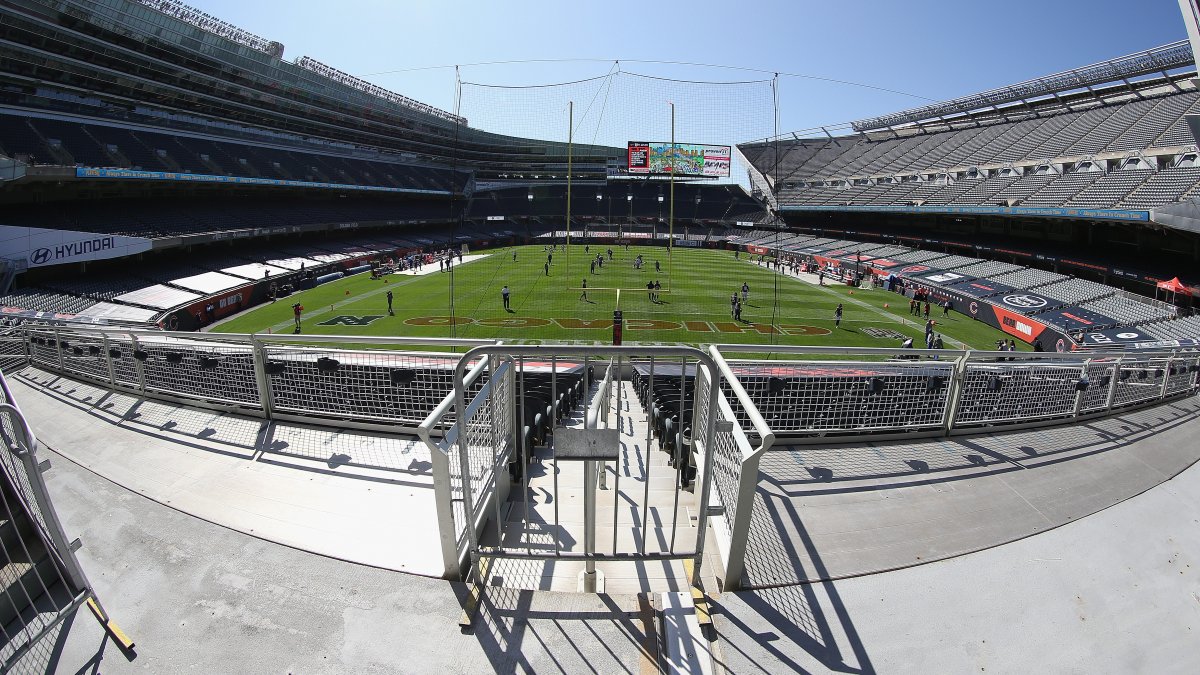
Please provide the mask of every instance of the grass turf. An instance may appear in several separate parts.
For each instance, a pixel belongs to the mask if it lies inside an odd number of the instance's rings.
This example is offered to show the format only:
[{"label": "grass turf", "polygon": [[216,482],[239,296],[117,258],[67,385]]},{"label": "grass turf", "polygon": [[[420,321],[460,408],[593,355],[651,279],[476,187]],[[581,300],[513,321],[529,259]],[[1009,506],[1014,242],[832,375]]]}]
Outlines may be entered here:
[{"label": "grass turf", "polygon": [[[560,246],[546,275],[546,254],[541,245],[492,250],[487,257],[455,267],[453,273],[399,274],[373,281],[366,273],[323,285],[246,312],[211,328],[220,332],[292,332],[292,302],[304,304],[303,330],[307,334],[481,338],[499,338],[509,342],[578,340],[610,343],[613,311],[620,293],[619,306],[626,320],[625,342],[786,344],[790,345],[896,347],[899,339],[872,337],[863,328],[890,329],[924,345],[924,319],[907,316],[908,299],[880,290],[815,285],[778,274],[727,251],[675,248],[669,262],[662,247],[612,247],[613,259],[591,273],[590,260],[606,246],[573,245],[569,255]],[[935,306],[932,315],[949,348],[960,342],[972,348],[989,349],[1005,333],[955,312],[944,320]],[[752,289],[739,324],[730,315],[730,295],[745,282]],[[644,284],[657,278],[664,286],[658,303],[649,300]],[[511,312],[503,310],[500,289],[507,284],[511,291]],[[839,302],[845,306],[840,329],[834,326],[834,309]],[[395,316],[387,316],[385,293],[393,290]],[[641,270],[634,269],[632,261],[640,252],[647,263]],[[588,301],[581,299],[580,283],[587,278]],[[655,273],[654,259],[662,264],[661,272]]]}]

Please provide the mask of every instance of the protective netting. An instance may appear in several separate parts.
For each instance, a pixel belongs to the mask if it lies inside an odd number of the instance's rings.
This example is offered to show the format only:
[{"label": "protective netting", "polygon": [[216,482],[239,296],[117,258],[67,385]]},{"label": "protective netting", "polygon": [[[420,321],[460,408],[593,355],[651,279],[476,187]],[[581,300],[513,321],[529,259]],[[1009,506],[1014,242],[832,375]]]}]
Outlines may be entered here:
[{"label": "protective netting", "polygon": [[[606,321],[617,306],[616,289],[624,291],[619,305],[629,319],[666,321],[727,300],[747,283],[755,294],[745,310],[759,324],[774,324],[778,313],[777,279],[750,265],[750,256],[708,250],[732,223],[760,222],[764,216],[762,204],[751,197],[752,183],[737,144],[773,136],[776,124],[776,81],[771,79],[733,82],[681,81],[622,71],[616,65],[606,74],[573,82],[523,86],[461,81],[458,111],[472,126],[459,129],[461,157],[467,162],[485,147],[490,163],[477,169],[470,225],[509,234],[527,247],[488,261],[497,271],[481,307],[477,288],[457,288],[453,312],[474,318],[502,308],[495,300],[504,286],[510,288],[514,310],[532,293],[537,301],[558,298],[571,304],[546,313]],[[484,329],[469,323],[455,327],[461,338],[485,333]],[[728,280],[728,285],[711,284],[714,272]]]}]

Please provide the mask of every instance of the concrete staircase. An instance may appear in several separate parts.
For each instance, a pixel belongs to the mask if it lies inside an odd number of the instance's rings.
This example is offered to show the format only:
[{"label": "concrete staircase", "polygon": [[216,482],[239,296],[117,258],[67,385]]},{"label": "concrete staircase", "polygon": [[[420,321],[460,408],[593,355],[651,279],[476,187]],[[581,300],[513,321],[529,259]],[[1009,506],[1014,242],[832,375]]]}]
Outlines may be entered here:
[{"label": "concrete staircase", "polygon": [[[643,550],[651,552],[669,551],[673,536],[675,551],[693,550],[696,539],[696,500],[692,492],[674,490],[679,475],[669,464],[669,454],[658,451],[658,440],[651,439],[652,450],[647,450],[647,416],[635,394],[632,383],[623,381],[613,384],[622,388],[620,409],[611,415],[620,421],[620,461],[605,464],[604,487],[597,492],[596,550],[600,553],[634,554]],[[553,460],[552,441],[537,450],[537,458],[529,467],[529,490],[523,495],[520,485],[514,486],[507,504],[501,507],[505,548],[546,553],[555,552],[555,533],[561,552],[582,552],[584,537],[584,462]],[[519,589],[576,592],[584,562],[576,560],[524,560],[498,559],[491,565],[486,585]],[[605,593],[630,594],[645,592],[686,591],[689,587],[682,561],[629,561],[598,561],[597,568],[605,577]],[[596,394],[594,386],[586,401],[559,427],[583,427],[584,411]],[[489,525],[481,540],[485,546],[497,541],[496,527]],[[557,471],[558,491],[554,485]]]}]

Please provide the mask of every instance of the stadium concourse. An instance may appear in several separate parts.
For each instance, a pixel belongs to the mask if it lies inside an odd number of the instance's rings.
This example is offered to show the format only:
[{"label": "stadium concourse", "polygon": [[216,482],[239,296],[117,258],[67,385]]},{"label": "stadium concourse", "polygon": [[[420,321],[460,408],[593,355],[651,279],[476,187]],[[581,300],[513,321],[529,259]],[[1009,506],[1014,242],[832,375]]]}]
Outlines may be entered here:
[{"label": "stadium concourse", "polygon": [[[1197,621],[1200,502],[1200,318],[1195,311],[1200,255],[1200,93],[1192,44],[1173,43],[976,94],[807,133],[775,129],[781,80],[677,81],[615,68],[606,76],[529,88],[457,81],[454,113],[379,87],[174,0],[24,0],[0,4],[0,496],[0,672],[909,672],[1176,672],[1200,661]],[[670,99],[669,115],[627,102]],[[559,339],[569,325],[592,339]],[[533,295],[546,317],[524,312]]]}]

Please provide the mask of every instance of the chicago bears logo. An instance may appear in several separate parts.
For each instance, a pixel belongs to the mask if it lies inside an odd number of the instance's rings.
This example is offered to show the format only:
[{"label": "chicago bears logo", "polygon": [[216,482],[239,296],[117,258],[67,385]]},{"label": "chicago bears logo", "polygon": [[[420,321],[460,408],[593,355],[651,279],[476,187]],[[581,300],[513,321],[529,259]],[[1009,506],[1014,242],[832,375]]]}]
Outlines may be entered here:
[{"label": "chicago bears logo", "polygon": [[1036,309],[1044,307],[1048,304],[1046,300],[1038,296],[1023,294],[1006,295],[1003,299],[1004,304],[1021,309]]},{"label": "chicago bears logo", "polygon": [[969,311],[971,315],[977,315],[979,307],[977,302],[973,301],[969,305]]}]

